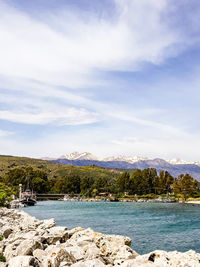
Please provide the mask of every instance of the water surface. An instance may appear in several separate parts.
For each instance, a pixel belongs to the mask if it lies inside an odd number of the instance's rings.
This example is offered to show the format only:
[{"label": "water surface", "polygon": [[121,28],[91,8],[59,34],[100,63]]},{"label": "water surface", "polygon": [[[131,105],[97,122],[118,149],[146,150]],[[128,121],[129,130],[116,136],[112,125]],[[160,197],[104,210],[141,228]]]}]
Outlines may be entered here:
[{"label": "water surface", "polygon": [[69,229],[77,226],[81,226],[85,228],[90,227],[96,231],[109,234],[117,234],[130,236],[132,240],[132,248],[141,254],[147,253],[156,249],[161,249],[169,251],[176,250],[184,252],[190,249],[193,249],[200,253],[200,206],[195,206],[176,203],[134,203],[130,202],[126,203],[118,202],[78,202],[56,201],[40,201],[36,206],[23,208],[25,211],[39,219],[46,219],[54,217],[58,226],[67,226]]}]

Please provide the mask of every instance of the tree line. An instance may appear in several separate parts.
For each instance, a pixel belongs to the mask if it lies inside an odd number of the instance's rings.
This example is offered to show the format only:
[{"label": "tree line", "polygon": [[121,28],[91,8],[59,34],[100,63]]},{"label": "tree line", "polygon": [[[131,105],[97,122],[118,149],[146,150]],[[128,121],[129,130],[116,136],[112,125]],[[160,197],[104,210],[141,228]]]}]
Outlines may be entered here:
[{"label": "tree line", "polygon": [[122,173],[117,179],[117,188],[121,193],[125,192],[129,195],[134,195],[134,194],[138,195],[153,194],[157,195],[168,194],[182,194],[186,200],[187,197],[200,197],[200,187],[198,181],[194,179],[191,175],[187,174],[182,174],[177,177],[179,178],[174,178],[169,172],[162,170],[158,174],[156,169],[150,168],[149,169],[137,170],[131,174],[127,172]]},{"label": "tree line", "polygon": [[83,167],[85,168],[77,167],[72,167],[67,169],[62,166],[52,177],[49,170],[29,166],[27,167],[15,167],[7,171],[4,176],[0,177],[0,206],[6,198],[6,194],[9,198],[12,193],[18,195],[19,184],[22,184],[24,190],[28,187],[38,193],[53,193],[76,194],[85,195],[83,196],[91,197],[103,192],[110,193],[116,195],[138,195],[138,196],[150,194],[158,195],[167,194],[182,194],[185,199],[190,196],[195,197],[200,196],[200,192],[199,183],[192,177],[188,174],[183,174],[175,178],[166,171],[161,171],[158,173],[155,168],[150,168],[142,170],[127,171],[111,170],[93,166]]}]

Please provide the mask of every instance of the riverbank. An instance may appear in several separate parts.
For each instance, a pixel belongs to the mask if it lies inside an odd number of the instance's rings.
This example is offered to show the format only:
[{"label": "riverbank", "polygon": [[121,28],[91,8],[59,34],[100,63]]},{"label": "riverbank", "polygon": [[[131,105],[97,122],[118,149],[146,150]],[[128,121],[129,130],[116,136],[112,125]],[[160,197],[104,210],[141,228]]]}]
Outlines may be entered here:
[{"label": "riverbank", "polygon": [[131,242],[129,237],[114,235],[107,235],[95,232],[90,228],[85,229],[78,227],[69,230],[65,227],[57,226],[54,219],[43,220],[39,220],[22,211],[3,208],[0,211],[0,236],[2,236],[0,243],[0,253],[5,257],[6,261],[0,263],[1,267],[35,266],[40,267],[62,267],[66,266],[79,267],[87,267],[120,266],[124,267],[147,266],[187,266],[199,266],[200,258],[200,254],[191,250],[185,253],[177,252],[154,251],[144,255],[139,255],[134,250],[130,248]]},{"label": "riverbank", "polygon": [[67,201],[71,201],[90,202],[143,202],[162,203],[172,203],[179,202],[179,199],[174,197],[170,197],[157,195],[153,196],[155,197],[149,198],[147,194],[147,196],[129,196],[117,197],[113,195],[111,196],[105,196],[87,197],[75,196],[65,195],[63,199],[59,199],[60,201],[62,200]]},{"label": "riverbank", "polygon": [[90,202],[135,202],[140,203],[144,202],[157,203],[173,203],[190,204],[194,204],[198,205],[200,204],[200,200],[198,197],[197,200],[194,198],[189,198],[186,202],[183,198],[173,197],[169,197],[165,196],[165,197],[158,195],[155,197],[151,198],[140,196],[131,197],[127,196],[117,198],[117,197],[93,197],[88,198],[84,197],[71,197],[68,195],[63,198],[65,199],[59,199],[60,201],[62,200],[67,201],[71,201]]}]

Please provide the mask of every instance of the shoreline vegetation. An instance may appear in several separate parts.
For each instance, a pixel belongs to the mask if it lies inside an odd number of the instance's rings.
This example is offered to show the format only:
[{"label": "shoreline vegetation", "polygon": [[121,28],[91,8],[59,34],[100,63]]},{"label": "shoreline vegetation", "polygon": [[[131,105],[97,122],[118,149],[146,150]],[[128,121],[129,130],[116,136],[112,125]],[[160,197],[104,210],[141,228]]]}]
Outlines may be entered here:
[{"label": "shoreline vegetation", "polygon": [[19,184],[22,184],[24,191],[27,187],[38,194],[61,194],[73,196],[78,196],[82,199],[105,199],[109,198],[110,201],[118,200],[121,201],[157,201],[172,202],[176,201],[185,202],[189,199],[196,202],[200,197],[200,183],[188,174],[181,174],[177,177],[174,177],[164,170],[158,171],[154,168],[141,170],[139,169],[130,170],[112,169],[107,169],[95,166],[89,166],[79,167],[62,165],[42,160],[36,159],[7,156],[0,156],[0,206],[8,206],[14,195],[16,198],[19,194]]},{"label": "shoreline vegetation", "polygon": [[[2,208],[0,210],[0,267],[25,267],[29,266],[42,267],[65,267],[69,266],[76,267],[98,267],[111,266],[132,267],[136,267],[140,266],[147,267],[158,267],[163,266],[180,267],[182,266],[195,267],[199,266],[200,258],[200,254],[192,250],[181,252],[174,251],[168,252],[161,250],[155,250],[144,255],[140,255],[130,247],[131,243],[131,239],[127,236],[113,235],[108,235],[96,232],[90,228],[84,229],[79,226],[72,229],[67,229],[67,227],[56,226],[55,220],[51,218],[47,220],[39,220],[29,215],[25,212],[21,210]],[[134,239],[133,246],[134,248]]]}]

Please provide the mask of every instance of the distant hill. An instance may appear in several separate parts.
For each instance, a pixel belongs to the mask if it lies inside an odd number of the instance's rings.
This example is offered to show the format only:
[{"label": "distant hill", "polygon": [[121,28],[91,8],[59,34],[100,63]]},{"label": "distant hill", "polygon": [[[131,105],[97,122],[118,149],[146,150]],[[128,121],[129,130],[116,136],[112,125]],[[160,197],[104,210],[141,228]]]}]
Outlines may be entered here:
[{"label": "distant hill", "polygon": [[[5,173],[14,168],[19,167],[32,167],[35,169],[40,169],[46,171],[48,174],[48,179],[55,177],[63,176],[70,172],[74,172],[79,173],[82,175],[86,175],[90,174],[96,176],[103,174],[110,176],[114,172],[118,173],[124,170],[128,170],[130,173],[134,169],[156,168],[157,171],[164,170],[168,171],[172,176],[176,177],[181,174],[189,173],[191,175],[200,182],[200,167],[196,164],[172,164],[162,159],[153,159],[139,160],[133,163],[128,162],[124,160],[90,160],[84,159],[70,160],[65,158],[53,159],[46,160],[24,157],[6,156],[0,155],[0,177],[5,175]],[[91,153],[90,155],[86,154],[87,157],[91,158]],[[83,159],[83,153],[82,156]]]},{"label": "distant hill", "polygon": [[5,155],[0,155],[0,176],[11,169],[17,167],[29,167],[31,166],[37,168],[52,170],[55,170],[61,165],[57,164],[56,164],[50,161],[46,161],[41,159],[30,158],[26,157],[21,157]]},{"label": "distant hill", "polygon": [[66,176],[69,174],[76,174],[82,176],[91,176],[95,178],[100,176],[115,177],[120,174],[121,171],[117,170],[109,169],[102,168],[98,166],[85,166],[91,164],[81,165],[81,167],[75,166],[72,164],[62,165],[52,161],[25,157],[8,156],[6,155],[0,155],[0,180],[1,182],[1,177],[5,176],[6,173],[13,169],[20,168],[28,168],[30,167],[34,169],[38,169],[42,170],[46,172],[48,177],[48,181],[52,180],[50,179],[55,179]]},{"label": "distant hill", "polygon": [[133,163],[128,162],[124,160],[123,161],[117,160],[93,160],[81,159],[71,160],[64,158],[58,158],[50,161],[64,165],[85,166],[89,166],[94,165],[99,166],[104,168],[121,169],[138,169],[155,168],[158,170],[156,171],[165,170],[169,172],[169,173],[175,177],[176,177],[181,174],[189,173],[191,175],[200,182],[200,166],[196,164],[172,164],[164,160],[159,158],[150,160],[151,159],[143,160],[139,160]]}]

